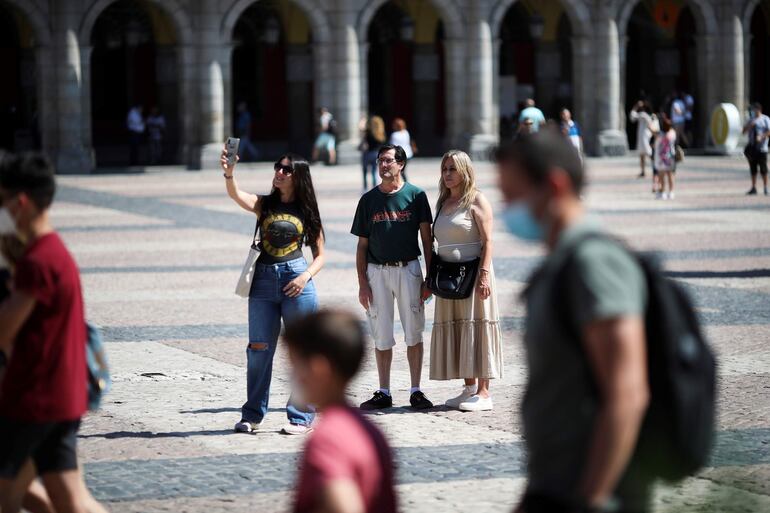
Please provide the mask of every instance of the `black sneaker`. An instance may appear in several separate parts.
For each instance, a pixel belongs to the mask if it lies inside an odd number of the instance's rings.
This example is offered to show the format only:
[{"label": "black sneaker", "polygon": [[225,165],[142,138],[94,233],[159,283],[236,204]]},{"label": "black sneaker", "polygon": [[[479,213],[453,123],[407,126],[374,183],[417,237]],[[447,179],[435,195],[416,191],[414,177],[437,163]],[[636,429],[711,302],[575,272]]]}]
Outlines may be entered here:
[{"label": "black sneaker", "polygon": [[756,195],[757,193],[757,192],[756,188],[752,187],[746,194],[747,195]]},{"label": "black sneaker", "polygon": [[372,398],[364,402],[360,405],[360,409],[365,410],[372,410],[383,409],[392,407],[392,397],[378,390],[374,392],[374,393]]},{"label": "black sneaker", "polygon": [[412,408],[420,410],[429,409],[434,407],[433,403],[424,395],[422,391],[417,391],[412,393],[410,397],[410,403]]}]

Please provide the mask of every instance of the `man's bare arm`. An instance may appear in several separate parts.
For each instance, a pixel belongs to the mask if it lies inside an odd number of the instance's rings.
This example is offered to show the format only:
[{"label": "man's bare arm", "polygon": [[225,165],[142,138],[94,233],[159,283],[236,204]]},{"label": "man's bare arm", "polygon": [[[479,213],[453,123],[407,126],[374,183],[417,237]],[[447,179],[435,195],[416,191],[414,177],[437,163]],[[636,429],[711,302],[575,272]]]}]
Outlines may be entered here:
[{"label": "man's bare arm", "polygon": [[600,406],[578,494],[591,505],[600,505],[608,499],[624,471],[635,448],[641,424],[649,402],[649,386],[647,376],[647,360],[644,325],[641,317],[636,316],[597,321],[589,324],[585,331],[583,343],[600,396]]}]

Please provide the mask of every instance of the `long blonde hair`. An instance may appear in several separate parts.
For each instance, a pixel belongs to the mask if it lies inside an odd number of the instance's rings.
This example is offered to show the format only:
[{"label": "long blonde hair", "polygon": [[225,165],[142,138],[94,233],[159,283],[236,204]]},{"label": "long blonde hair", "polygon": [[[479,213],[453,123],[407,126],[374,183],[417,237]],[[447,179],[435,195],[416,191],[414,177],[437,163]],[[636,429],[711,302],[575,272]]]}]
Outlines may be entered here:
[{"label": "long blonde hair", "polygon": [[444,154],[441,160],[441,168],[442,176],[439,180],[439,196],[436,207],[437,213],[450,194],[450,189],[444,184],[443,177],[443,168],[446,161],[451,158],[457,171],[461,176],[463,180],[463,189],[458,208],[469,208],[475,199],[478,192],[475,185],[475,174],[471,160],[468,154],[460,150],[450,150]]},{"label": "long blonde hair", "polygon": [[384,142],[387,139],[385,130],[385,126],[383,118],[375,115],[369,119],[369,129],[372,135],[376,140]]}]

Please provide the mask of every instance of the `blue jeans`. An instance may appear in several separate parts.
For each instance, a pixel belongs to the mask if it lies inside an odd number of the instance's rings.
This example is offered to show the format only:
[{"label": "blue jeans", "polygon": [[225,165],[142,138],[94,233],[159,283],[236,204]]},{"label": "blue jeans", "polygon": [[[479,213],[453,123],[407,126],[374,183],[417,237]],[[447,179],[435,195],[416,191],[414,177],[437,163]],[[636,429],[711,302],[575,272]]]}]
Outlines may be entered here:
[{"label": "blue jeans", "polygon": [[[303,257],[286,262],[268,265],[257,263],[249,299],[249,345],[247,349],[247,400],[242,407],[242,419],[254,423],[260,423],[267,413],[273,362],[281,326],[281,320],[287,323],[317,310],[318,304],[314,281],[309,281],[300,296],[293,298],[286,296],[283,289],[289,282],[307,270],[307,264]],[[310,425],[314,418],[314,411],[312,407],[295,404],[291,396],[287,405],[287,415],[291,424]],[[253,349],[251,344],[265,344],[265,349]]]},{"label": "blue jeans", "polygon": [[377,150],[363,152],[362,157],[363,181],[363,185],[364,189],[368,189],[367,182],[368,175],[370,175],[372,183],[371,188],[375,187],[377,184]]}]

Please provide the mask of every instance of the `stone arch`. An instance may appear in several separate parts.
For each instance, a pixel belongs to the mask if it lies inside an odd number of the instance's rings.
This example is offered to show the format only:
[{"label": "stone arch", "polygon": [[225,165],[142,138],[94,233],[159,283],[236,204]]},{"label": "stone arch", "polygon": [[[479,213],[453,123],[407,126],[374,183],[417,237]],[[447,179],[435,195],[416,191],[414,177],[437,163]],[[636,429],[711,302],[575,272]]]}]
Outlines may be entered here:
[{"label": "stone arch", "polygon": [[[167,14],[174,24],[177,34],[177,43],[184,46],[192,44],[193,40],[193,31],[191,22],[189,16],[177,0],[149,0],[157,5]],[[104,11],[104,10],[117,0],[96,0],[89,8],[84,16],[79,29],[78,36],[79,41],[82,46],[90,46],[90,40],[92,31],[97,19]]]},{"label": "stone arch", "polygon": [[[331,26],[323,10],[314,0],[290,0],[295,4],[300,7],[309,20],[314,41],[321,43],[328,43],[331,39]],[[236,24],[242,13],[253,4],[259,2],[259,0],[236,0],[234,4],[228,9],[222,21],[220,31],[221,41],[230,41]]]},{"label": "stone arch", "polygon": [[756,9],[759,7],[763,0],[745,0],[742,8],[740,12],[742,25],[744,33],[746,34],[751,32],[751,26],[752,18]]},{"label": "stone arch", "polygon": [[[591,33],[591,16],[588,7],[584,4],[582,0],[561,0],[562,6],[568,15],[574,36],[585,36]],[[509,8],[519,0],[498,0],[492,11],[489,19],[493,37],[498,37],[502,23]]]},{"label": "stone arch", "polygon": [[36,41],[36,46],[48,46],[51,41],[51,34],[50,29],[46,21],[48,18],[39,8],[36,3],[26,0],[1,0],[0,4],[4,3],[18,10],[23,13],[27,21],[33,29],[35,33]]},{"label": "stone arch", "polygon": [[[438,11],[446,31],[446,39],[462,39],[464,33],[462,17],[456,7],[451,0],[431,0],[432,4]],[[369,26],[376,13],[388,0],[369,0],[365,6],[359,13],[356,23],[356,32],[359,43],[367,41],[367,34]]]},{"label": "stone arch", "polygon": [[[708,0],[686,0],[685,4],[691,8],[694,15],[697,27],[701,35],[712,36],[718,35],[719,29],[715,12]],[[618,31],[621,37],[626,34],[629,21],[636,6],[641,0],[628,1],[624,0],[616,0],[616,18],[618,22]]]}]

